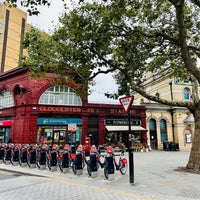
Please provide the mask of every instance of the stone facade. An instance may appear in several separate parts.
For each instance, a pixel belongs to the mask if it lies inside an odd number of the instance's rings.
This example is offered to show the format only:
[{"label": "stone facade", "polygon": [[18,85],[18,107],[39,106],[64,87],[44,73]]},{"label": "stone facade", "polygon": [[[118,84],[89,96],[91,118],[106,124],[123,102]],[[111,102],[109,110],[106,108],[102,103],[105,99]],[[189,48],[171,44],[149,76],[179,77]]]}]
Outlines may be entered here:
[{"label": "stone facade", "polygon": [[[191,148],[191,140],[187,140],[188,136],[192,139],[194,131],[194,119],[188,121],[188,116],[190,116],[190,112],[185,108],[172,107],[164,105],[159,104],[148,100],[144,98],[138,94],[134,94],[135,98],[135,102],[139,105],[145,105],[147,110],[146,109],[147,121],[147,128],[148,130],[147,135],[149,144],[151,143],[152,147],[159,150],[163,150],[165,142],[171,142],[178,143],[180,151],[189,151]],[[149,75],[148,74],[146,83],[144,84],[146,92],[152,95],[158,96],[158,98],[162,98],[167,100],[176,101],[191,101],[191,96],[192,90],[191,83],[178,80],[174,77],[167,76],[163,77],[160,77]],[[161,135],[162,130],[161,129],[161,121],[166,121],[166,140],[162,140]],[[150,123],[154,122],[155,127],[153,129],[150,124]],[[155,132],[155,140],[151,138]]]}]

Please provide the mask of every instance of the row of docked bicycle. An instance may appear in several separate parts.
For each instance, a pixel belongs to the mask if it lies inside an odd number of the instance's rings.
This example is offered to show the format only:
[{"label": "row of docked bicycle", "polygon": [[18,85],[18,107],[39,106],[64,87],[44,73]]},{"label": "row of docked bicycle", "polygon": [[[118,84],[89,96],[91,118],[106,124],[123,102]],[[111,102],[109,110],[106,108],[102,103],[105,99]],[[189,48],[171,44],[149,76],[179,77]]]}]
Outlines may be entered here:
[{"label": "row of docked bicycle", "polygon": [[115,170],[119,170],[123,175],[127,172],[127,159],[120,154],[117,162],[117,160],[112,147],[110,146],[107,148],[106,155],[103,156],[99,154],[96,147],[93,144],[90,149],[90,153],[87,157],[84,152],[84,148],[81,144],[77,147],[66,144],[62,150],[60,146],[55,144],[51,147],[46,144],[39,144],[41,145],[33,144],[10,144],[2,143],[0,146],[0,163],[11,164],[13,165],[28,166],[32,168],[38,167],[40,169],[45,169],[47,166],[51,171],[55,171],[58,167],[61,172],[65,173],[69,172],[70,167],[73,170],[74,174],[81,175],[85,166],[87,166],[87,171],[89,175],[96,178],[99,167],[104,168],[104,174],[107,179],[115,174]]}]

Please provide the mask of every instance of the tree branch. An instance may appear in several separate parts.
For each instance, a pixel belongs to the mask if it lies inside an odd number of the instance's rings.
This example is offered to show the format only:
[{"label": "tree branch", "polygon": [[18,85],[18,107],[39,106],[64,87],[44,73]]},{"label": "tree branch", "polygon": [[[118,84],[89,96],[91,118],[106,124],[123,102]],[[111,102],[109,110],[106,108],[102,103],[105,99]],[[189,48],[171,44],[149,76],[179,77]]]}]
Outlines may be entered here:
[{"label": "tree branch", "polygon": [[200,7],[200,0],[191,0],[196,6]]}]

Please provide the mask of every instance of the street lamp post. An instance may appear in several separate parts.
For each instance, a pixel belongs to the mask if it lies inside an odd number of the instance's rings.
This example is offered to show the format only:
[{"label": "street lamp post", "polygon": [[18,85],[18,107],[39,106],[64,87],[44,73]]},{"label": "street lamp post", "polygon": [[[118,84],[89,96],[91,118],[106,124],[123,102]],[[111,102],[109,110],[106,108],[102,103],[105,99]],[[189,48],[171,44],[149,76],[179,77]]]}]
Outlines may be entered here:
[{"label": "street lamp post", "polygon": [[132,142],[131,131],[131,122],[130,118],[131,120],[130,113],[130,109],[128,112],[128,118],[129,134],[128,148],[129,156],[129,180],[130,178],[129,182],[132,184],[134,184],[134,158],[132,146]]}]

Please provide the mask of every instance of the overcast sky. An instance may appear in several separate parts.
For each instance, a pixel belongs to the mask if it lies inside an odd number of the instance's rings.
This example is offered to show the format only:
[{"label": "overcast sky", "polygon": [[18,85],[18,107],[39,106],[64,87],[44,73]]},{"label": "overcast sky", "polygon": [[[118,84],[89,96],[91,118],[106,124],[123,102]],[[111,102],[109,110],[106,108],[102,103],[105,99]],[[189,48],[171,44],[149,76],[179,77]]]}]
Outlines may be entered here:
[{"label": "overcast sky", "polygon": [[[37,16],[28,16],[27,22],[40,29],[46,32],[51,33],[54,29],[57,24],[58,26],[58,17],[61,16],[62,12],[64,11],[63,6],[63,4],[61,0],[52,0],[51,6],[49,7],[50,8],[42,6],[38,8],[41,13]],[[92,93],[89,97],[89,102],[93,102],[93,103],[97,102],[102,103],[119,103],[119,100],[115,100],[108,98],[105,97],[104,93],[113,93],[117,91],[117,87],[111,75],[100,75],[95,79],[96,85],[92,87],[91,86]],[[24,8],[20,8],[24,10],[26,9]],[[69,4],[71,1],[69,0]]]}]

